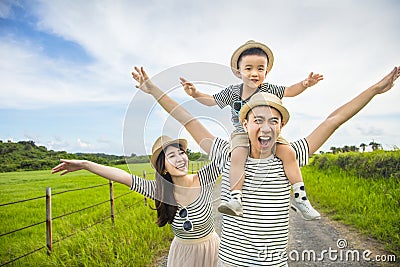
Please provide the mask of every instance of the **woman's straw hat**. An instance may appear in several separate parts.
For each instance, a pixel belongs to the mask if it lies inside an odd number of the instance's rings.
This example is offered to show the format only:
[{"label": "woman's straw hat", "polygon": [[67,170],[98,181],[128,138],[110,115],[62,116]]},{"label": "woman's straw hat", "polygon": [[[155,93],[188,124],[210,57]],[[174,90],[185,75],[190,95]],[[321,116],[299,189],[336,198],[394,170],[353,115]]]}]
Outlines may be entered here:
[{"label": "woman's straw hat", "polygon": [[155,141],[152,147],[152,154],[150,160],[153,167],[154,169],[156,166],[156,162],[162,150],[163,150],[167,147],[172,144],[180,144],[183,150],[186,152],[187,148],[187,140],[185,139],[172,139],[171,137],[164,135],[162,135]]},{"label": "woman's straw hat", "polygon": [[250,110],[258,106],[270,106],[270,107],[274,108],[280,112],[282,116],[282,120],[283,124],[287,123],[290,117],[288,110],[283,106],[280,98],[272,94],[264,92],[260,92],[253,95],[248,102],[243,105],[240,111],[239,117],[241,122],[243,122],[247,115]]},{"label": "woman's straw hat", "polygon": [[231,58],[231,68],[235,76],[239,77],[238,76],[237,69],[238,71],[238,60],[240,56],[244,51],[249,49],[252,48],[259,48],[263,50],[267,55],[268,59],[267,69],[268,73],[271,69],[273,65],[274,59],[273,54],[269,47],[264,44],[257,42],[253,40],[250,40],[236,49]]}]

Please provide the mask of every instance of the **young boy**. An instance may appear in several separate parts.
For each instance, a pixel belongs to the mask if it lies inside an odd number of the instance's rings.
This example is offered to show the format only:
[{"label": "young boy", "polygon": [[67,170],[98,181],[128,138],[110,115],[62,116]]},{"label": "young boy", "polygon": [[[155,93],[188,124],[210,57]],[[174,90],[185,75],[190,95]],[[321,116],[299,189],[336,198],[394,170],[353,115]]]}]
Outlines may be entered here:
[{"label": "young boy", "polygon": [[[231,60],[231,67],[234,74],[244,82],[237,85],[231,85],[215,95],[204,94],[197,90],[193,84],[182,78],[180,79],[186,93],[191,96],[204,105],[211,106],[217,105],[221,108],[227,106],[231,106],[232,116],[232,121],[235,128],[231,136],[231,167],[230,172],[231,200],[228,202],[224,202],[218,207],[218,211],[225,214],[233,216],[242,216],[242,187],[245,177],[244,168],[246,159],[249,152],[249,141],[247,135],[239,121],[239,113],[241,106],[249,100],[252,95],[258,92],[264,92],[271,93],[282,99],[284,97],[292,97],[301,93],[307,88],[314,85],[324,78],[322,75],[311,73],[305,80],[288,87],[272,85],[273,84],[263,83],[267,73],[271,70],[274,58],[271,50],[264,44],[250,40],[236,50],[233,54]],[[304,219],[308,220],[319,219],[320,215],[311,205],[306,196],[303,180],[296,158],[295,152],[286,140],[279,136],[276,146],[276,156],[282,160],[285,173],[291,183],[294,194],[294,200],[292,203],[292,208],[301,213]],[[269,139],[267,135],[260,132],[259,143],[268,142]],[[288,119],[282,123],[286,124]]]}]

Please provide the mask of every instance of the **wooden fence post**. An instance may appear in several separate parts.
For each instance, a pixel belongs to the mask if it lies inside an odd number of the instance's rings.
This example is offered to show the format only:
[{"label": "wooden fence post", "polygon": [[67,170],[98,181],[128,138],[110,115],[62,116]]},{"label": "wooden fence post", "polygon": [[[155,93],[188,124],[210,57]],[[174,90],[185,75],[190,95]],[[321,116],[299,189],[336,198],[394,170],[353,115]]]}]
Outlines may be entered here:
[{"label": "wooden fence post", "polygon": [[52,251],[52,219],[51,200],[51,188],[49,187],[47,188],[46,189],[46,242],[48,250],[47,249],[47,254],[50,255]]},{"label": "wooden fence post", "polygon": [[111,216],[112,226],[114,226],[114,219],[115,215],[114,210],[114,198],[113,187],[113,183],[110,179],[109,183],[110,193],[110,208]]},{"label": "wooden fence post", "polygon": [[[143,179],[144,179],[148,178],[146,176],[146,170],[143,170]],[[144,206],[147,206],[147,199],[148,198],[144,197]]]}]

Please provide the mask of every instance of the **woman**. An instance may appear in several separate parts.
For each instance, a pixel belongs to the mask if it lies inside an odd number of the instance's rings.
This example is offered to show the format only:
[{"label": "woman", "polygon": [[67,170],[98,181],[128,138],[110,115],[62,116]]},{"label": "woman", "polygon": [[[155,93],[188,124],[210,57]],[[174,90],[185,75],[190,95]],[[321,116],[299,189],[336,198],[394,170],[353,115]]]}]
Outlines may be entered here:
[{"label": "woman", "polygon": [[152,146],[151,164],[156,169],[156,180],[146,180],[114,167],[110,167],[83,160],[62,160],[61,164],[53,168],[52,173],[61,172],[61,176],[78,170],[86,170],[110,180],[126,185],[145,196],[155,200],[157,215],[157,225],[161,227],[170,224],[175,236],[170,247],[167,266],[217,266],[218,249],[220,240],[214,229],[214,223],[212,209],[212,190],[219,173],[215,171],[216,167],[212,163],[203,167],[195,174],[188,174],[189,161],[186,152],[188,142],[184,139],[173,139],[167,136],[160,136]]}]

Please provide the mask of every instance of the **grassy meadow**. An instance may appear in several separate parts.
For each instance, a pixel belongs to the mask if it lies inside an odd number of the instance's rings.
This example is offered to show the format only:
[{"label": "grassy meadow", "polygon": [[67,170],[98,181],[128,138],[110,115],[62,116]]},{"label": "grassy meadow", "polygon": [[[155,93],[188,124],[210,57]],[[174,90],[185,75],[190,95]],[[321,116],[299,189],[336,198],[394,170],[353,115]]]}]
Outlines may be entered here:
[{"label": "grassy meadow", "polygon": [[[132,192],[126,186],[114,183],[115,211],[115,223],[113,227],[110,218],[109,189],[108,180],[101,178],[86,171],[79,171],[63,176],[52,174],[48,171],[39,171],[0,173],[0,204],[33,198],[41,197],[34,200],[0,207],[0,213],[2,222],[0,234],[42,222],[46,221],[46,202],[45,195],[47,187],[51,187],[52,192],[53,250],[51,256],[47,256],[47,248],[40,249],[39,251],[15,261],[6,266],[150,266],[161,255],[166,254],[173,236],[169,226],[161,228],[156,225],[156,212],[148,206],[154,207],[154,201],[149,200],[147,206],[144,205],[144,197],[138,193]],[[46,225],[43,223],[26,229],[0,237],[0,264],[3,264],[46,245]],[[136,164],[129,166],[130,171],[141,176],[146,169],[148,180],[155,177],[149,164]],[[73,191],[75,189],[90,187],[97,185],[105,185],[88,189]],[[120,168],[127,170],[127,165],[121,165]],[[102,202],[106,202],[93,207],[86,208]],[[57,194],[68,190],[72,192]]]},{"label": "grassy meadow", "polygon": [[382,242],[388,251],[400,256],[400,180],[393,177],[389,178],[378,177],[372,178],[364,178],[342,169],[338,167],[332,167],[322,170],[312,166],[307,166],[302,168],[302,172],[310,201],[317,209],[322,211],[332,218],[348,225],[352,225],[361,232]]}]

